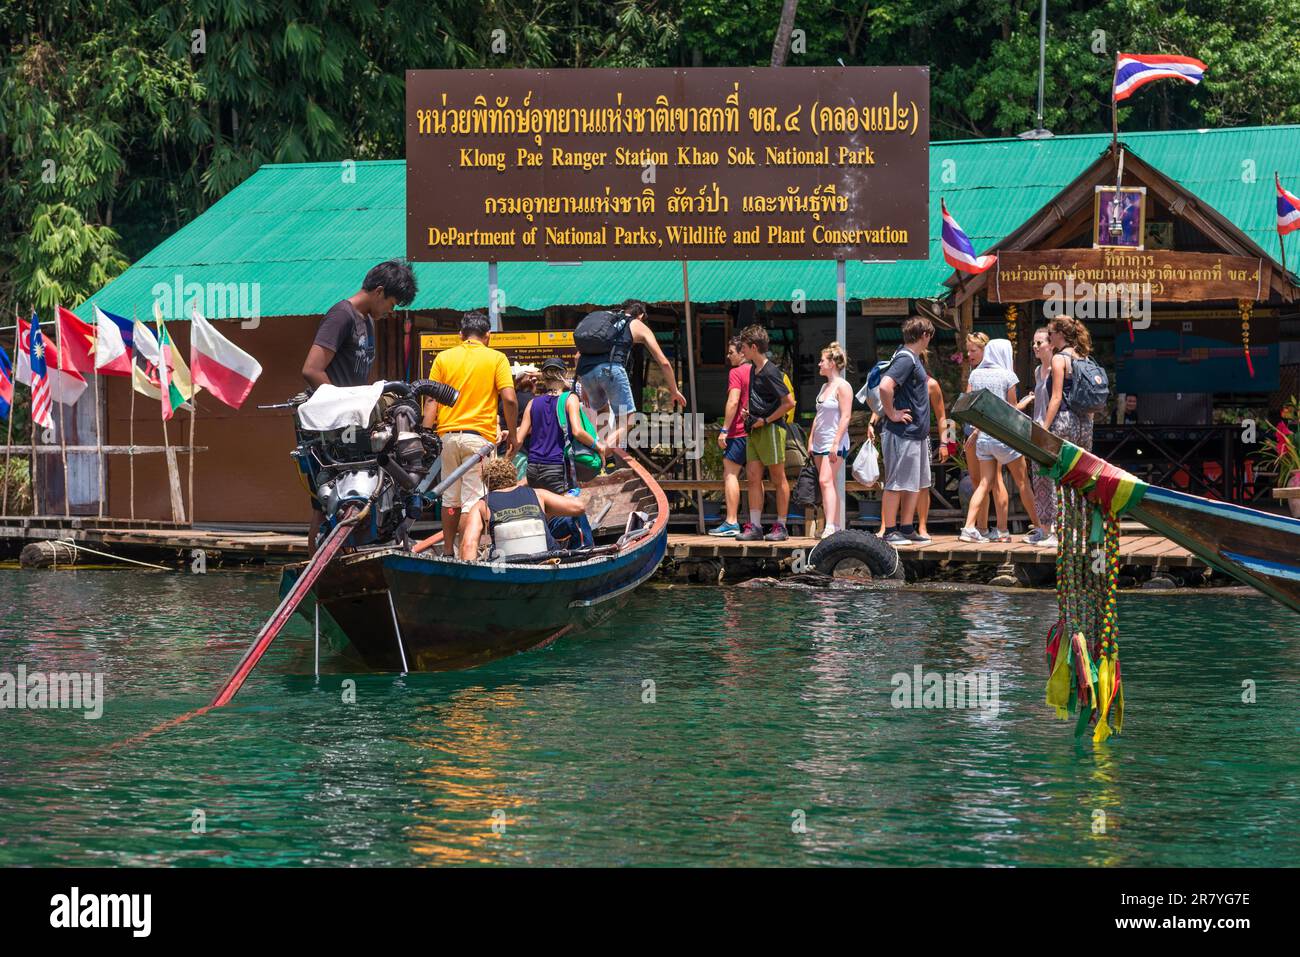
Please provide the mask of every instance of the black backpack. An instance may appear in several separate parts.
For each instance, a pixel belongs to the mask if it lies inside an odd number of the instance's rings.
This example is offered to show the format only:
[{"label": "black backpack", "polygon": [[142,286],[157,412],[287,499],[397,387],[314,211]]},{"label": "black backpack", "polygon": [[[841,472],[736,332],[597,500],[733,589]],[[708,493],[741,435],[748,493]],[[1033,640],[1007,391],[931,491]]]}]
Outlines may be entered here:
[{"label": "black backpack", "polygon": [[624,365],[631,351],[632,337],[630,327],[632,317],[625,313],[599,310],[590,313],[581,320],[574,331],[574,344],[583,355],[607,357],[607,361]]},{"label": "black backpack", "polygon": [[1104,410],[1109,396],[1109,386],[1107,374],[1100,364],[1090,357],[1083,358],[1071,357],[1071,383],[1066,403],[1071,411],[1078,414],[1096,413]]}]

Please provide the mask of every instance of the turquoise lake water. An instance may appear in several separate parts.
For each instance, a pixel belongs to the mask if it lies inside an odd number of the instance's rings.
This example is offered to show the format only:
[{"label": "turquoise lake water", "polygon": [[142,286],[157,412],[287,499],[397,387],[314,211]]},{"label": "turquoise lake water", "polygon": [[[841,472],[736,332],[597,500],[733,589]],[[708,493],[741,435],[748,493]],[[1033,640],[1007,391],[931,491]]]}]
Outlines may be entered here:
[{"label": "turquoise lake water", "polygon": [[[0,865],[1015,865],[1243,866],[1300,864],[1300,754],[1300,617],[1254,596],[1123,596],[1120,639],[1128,705],[1124,735],[1100,745],[1080,740],[1044,706],[1043,639],[1055,607],[1051,593],[764,589],[653,585],[640,589],[615,624],[470,672],[408,676],[339,674],[333,660],[313,679],[310,628],[295,622],[230,706],[108,754],[95,751],[207,703],[277,600],[274,574],[227,572],[198,576],[114,570],[40,571],[0,570],[0,672],[100,671],[107,699],[98,721],[71,710],[0,710]],[[928,672],[984,672],[998,677],[997,708],[892,708],[893,678],[918,666]],[[343,701],[347,678],[355,681],[355,703]]]}]

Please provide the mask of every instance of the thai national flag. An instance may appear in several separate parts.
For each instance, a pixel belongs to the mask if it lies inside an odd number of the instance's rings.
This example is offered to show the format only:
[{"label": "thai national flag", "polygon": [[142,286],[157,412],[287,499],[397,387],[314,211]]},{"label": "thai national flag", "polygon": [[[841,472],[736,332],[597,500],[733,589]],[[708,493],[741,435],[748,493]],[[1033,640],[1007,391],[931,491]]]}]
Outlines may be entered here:
[{"label": "thai national flag", "polygon": [[31,409],[33,424],[48,429],[53,429],[52,404],[46,358],[46,348],[38,317],[33,311],[31,320],[29,342],[30,386],[32,392]]},{"label": "thai national flag", "polygon": [[972,245],[968,237],[946,208],[946,204],[941,198],[941,208],[943,223],[941,233],[941,242],[945,259],[953,268],[965,273],[976,274],[982,273],[993,267],[997,261],[996,255],[976,256]]},{"label": "thai national flag", "polygon": [[1118,53],[1114,78],[1113,99],[1117,101],[1126,99],[1139,87],[1151,81],[1163,78],[1175,78],[1194,84],[1199,84],[1207,68],[1206,64],[1198,59],[1176,55],[1149,55]]},{"label": "thai national flag", "polygon": [[0,417],[9,418],[12,405],[14,390],[11,365],[9,357],[4,349],[0,346]]},{"label": "thai national flag", "polygon": [[1275,173],[1275,179],[1277,191],[1277,230],[1281,236],[1300,228],[1300,198],[1284,189],[1280,183],[1280,179]]}]

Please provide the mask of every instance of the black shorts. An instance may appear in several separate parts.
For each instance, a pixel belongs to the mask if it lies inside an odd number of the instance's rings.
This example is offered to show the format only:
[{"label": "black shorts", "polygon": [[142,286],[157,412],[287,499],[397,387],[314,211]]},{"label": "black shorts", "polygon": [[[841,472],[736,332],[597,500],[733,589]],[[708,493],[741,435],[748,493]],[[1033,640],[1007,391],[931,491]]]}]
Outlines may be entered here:
[{"label": "black shorts", "polygon": [[526,472],[527,485],[532,488],[540,488],[559,495],[566,494],[569,488],[569,484],[566,478],[566,468],[564,463],[539,463],[529,462]]}]

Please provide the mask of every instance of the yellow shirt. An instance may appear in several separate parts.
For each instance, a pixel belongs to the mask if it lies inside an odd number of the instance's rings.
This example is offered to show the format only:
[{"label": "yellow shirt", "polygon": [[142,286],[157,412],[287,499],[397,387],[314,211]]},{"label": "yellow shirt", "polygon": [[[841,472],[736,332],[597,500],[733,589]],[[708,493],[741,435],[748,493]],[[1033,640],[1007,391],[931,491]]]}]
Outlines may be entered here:
[{"label": "yellow shirt", "polygon": [[[791,396],[795,396],[794,386],[788,374],[782,372],[783,380]],[[792,406],[788,413],[786,414],[785,419],[787,423],[794,423],[796,415],[796,407]]]},{"label": "yellow shirt", "polygon": [[474,340],[464,340],[456,346],[438,353],[431,368],[430,378],[447,384],[458,390],[459,398],[454,406],[438,406],[437,431],[440,435],[455,431],[474,431],[493,443],[497,440],[498,428],[497,401],[500,390],[514,387],[509,361],[504,354]]}]

